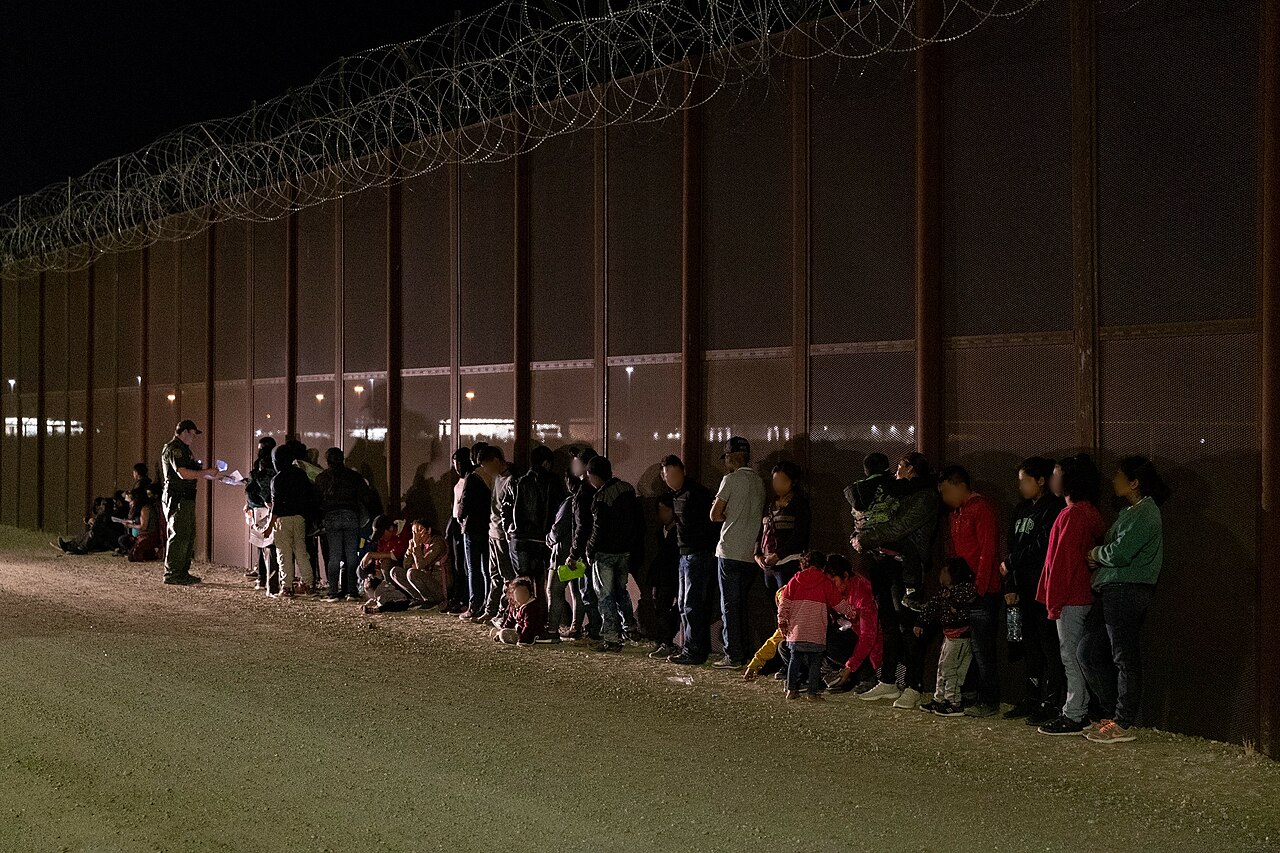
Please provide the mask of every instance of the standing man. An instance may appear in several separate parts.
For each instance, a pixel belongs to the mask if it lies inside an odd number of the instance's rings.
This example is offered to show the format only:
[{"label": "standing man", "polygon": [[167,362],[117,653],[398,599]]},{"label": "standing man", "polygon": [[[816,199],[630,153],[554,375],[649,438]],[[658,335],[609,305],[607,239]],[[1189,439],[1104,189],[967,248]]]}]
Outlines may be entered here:
[{"label": "standing man", "polygon": [[601,641],[592,647],[596,652],[619,652],[623,649],[624,607],[621,600],[630,596],[627,583],[632,555],[643,542],[643,517],[639,500],[632,485],[615,477],[609,459],[595,455],[586,465],[588,480],[595,490],[592,506],[592,526],[585,550],[586,559],[591,567],[593,585],[601,616]]},{"label": "standing man", "polygon": [[750,587],[759,570],[753,559],[761,529],[765,495],[763,481],[750,466],[750,446],[746,439],[734,435],[726,443],[721,457],[728,473],[723,478],[710,512],[710,521],[723,523],[716,552],[718,562],[723,630],[724,656],[712,666],[723,669],[741,669],[747,658],[745,643],[748,639],[747,607]]},{"label": "standing man", "polygon": [[702,665],[710,655],[710,629],[712,621],[707,601],[713,568],[712,553],[717,541],[715,527],[710,518],[712,500],[709,489],[687,475],[683,462],[678,456],[670,455],[661,461],[661,477],[671,492],[679,555],[677,607],[679,612],[684,646],[668,658],[672,662],[685,665]]},{"label": "standing man", "polygon": [[509,538],[510,557],[516,574],[528,577],[538,586],[538,598],[545,597],[545,587],[550,560],[550,550],[547,545],[547,536],[565,495],[565,488],[551,472],[555,454],[546,445],[537,445],[531,450],[529,470],[514,480],[501,498],[502,520]]},{"label": "standing man", "polygon": [[165,560],[164,584],[184,585],[198,583],[202,580],[189,572],[194,555],[195,511],[198,480],[218,474],[216,467],[200,468],[192,453],[191,444],[202,433],[191,419],[184,419],[176,425],[174,438],[163,448],[161,456],[161,475],[163,486],[163,503],[168,532]]},{"label": "standing man", "polygon": [[488,477],[491,482],[489,524],[489,587],[484,616],[489,622],[497,619],[507,610],[504,592],[506,583],[515,579],[516,575],[511,559],[508,533],[504,526],[501,503],[507,490],[513,481],[515,473],[499,447],[489,446],[482,449],[478,458],[480,468]]}]

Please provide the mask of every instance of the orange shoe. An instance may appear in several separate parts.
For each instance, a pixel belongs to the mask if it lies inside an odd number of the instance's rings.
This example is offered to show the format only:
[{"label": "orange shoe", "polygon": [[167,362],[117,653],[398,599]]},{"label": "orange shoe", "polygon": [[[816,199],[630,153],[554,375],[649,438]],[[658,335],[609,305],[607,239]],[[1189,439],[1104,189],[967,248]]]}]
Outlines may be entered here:
[{"label": "orange shoe", "polygon": [[1086,737],[1089,741],[1096,743],[1109,744],[1132,742],[1138,738],[1132,727],[1125,727],[1111,719],[1102,723],[1096,731],[1087,732]]}]

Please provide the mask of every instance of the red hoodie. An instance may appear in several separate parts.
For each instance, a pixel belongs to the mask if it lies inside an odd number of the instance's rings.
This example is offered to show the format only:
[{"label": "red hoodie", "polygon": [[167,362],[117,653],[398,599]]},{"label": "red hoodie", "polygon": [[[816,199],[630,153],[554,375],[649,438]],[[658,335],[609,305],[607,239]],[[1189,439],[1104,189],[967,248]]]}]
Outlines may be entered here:
[{"label": "red hoodie", "polygon": [[1092,604],[1091,572],[1087,560],[1090,550],[1101,543],[1107,529],[1099,509],[1088,501],[1076,503],[1068,500],[1066,508],[1058,516],[1051,529],[1045,566],[1038,584],[1036,599],[1045,605],[1050,619],[1059,619],[1063,606]]},{"label": "red hoodie", "polygon": [[856,572],[850,576],[844,599],[856,615],[850,618],[853,623],[853,630],[858,637],[853,651],[845,666],[851,672],[856,672],[864,660],[870,659],[872,666],[878,669],[882,661],[883,641],[878,618],[878,609],[870,581],[863,575]]},{"label": "red hoodie", "polygon": [[834,610],[851,619],[855,618],[856,612],[845,597],[841,595],[831,577],[814,568],[806,568],[797,573],[784,587],[778,609],[778,628],[788,643],[807,643],[820,646],[826,646],[829,610]]},{"label": "red hoodie", "polygon": [[984,596],[999,592],[1003,584],[996,567],[999,539],[997,514],[991,502],[979,493],[972,493],[965,503],[950,512],[949,520],[951,555],[965,559],[974,574],[974,585],[979,595]]}]

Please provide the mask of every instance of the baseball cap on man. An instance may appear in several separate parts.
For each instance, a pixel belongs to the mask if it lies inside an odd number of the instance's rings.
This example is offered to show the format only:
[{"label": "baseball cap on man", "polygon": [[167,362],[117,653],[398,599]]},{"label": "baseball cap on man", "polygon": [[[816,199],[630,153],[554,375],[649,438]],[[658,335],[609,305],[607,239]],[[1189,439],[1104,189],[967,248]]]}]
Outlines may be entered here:
[{"label": "baseball cap on man", "polygon": [[197,428],[193,420],[189,419],[184,419],[178,423],[175,429],[175,435],[189,430],[194,431],[197,435],[202,434],[202,431]]},{"label": "baseball cap on man", "polygon": [[732,453],[739,453],[750,454],[750,444],[746,439],[738,436],[734,436],[724,443],[724,449],[720,459],[723,459]]}]

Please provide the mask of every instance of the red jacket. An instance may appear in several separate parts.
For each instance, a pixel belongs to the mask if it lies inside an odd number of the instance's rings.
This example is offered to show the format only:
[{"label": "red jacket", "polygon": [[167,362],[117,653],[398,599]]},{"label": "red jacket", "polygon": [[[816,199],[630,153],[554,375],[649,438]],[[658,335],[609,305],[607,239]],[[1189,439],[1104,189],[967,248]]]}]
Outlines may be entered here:
[{"label": "red jacket", "polygon": [[870,659],[872,666],[878,669],[882,664],[883,640],[879,624],[877,606],[870,581],[862,574],[856,572],[850,576],[844,599],[855,615],[850,617],[857,640],[852,653],[845,665],[850,672],[856,672],[864,660]]},{"label": "red jacket", "polygon": [[951,556],[965,559],[974,574],[974,585],[979,595],[984,596],[999,592],[1002,584],[996,565],[999,541],[998,519],[995,509],[991,502],[980,494],[974,493],[960,507],[951,511],[949,518]]},{"label": "red jacket", "polygon": [[783,588],[778,610],[778,628],[787,642],[825,646],[827,641],[828,611],[834,609],[852,620],[856,615],[851,605],[840,593],[831,577],[814,568],[800,570]]},{"label": "red jacket", "polygon": [[1076,605],[1092,604],[1091,571],[1087,562],[1089,551],[1101,542],[1106,532],[1106,526],[1099,510],[1094,504],[1087,502],[1074,503],[1068,500],[1066,509],[1059,514],[1051,529],[1045,567],[1038,584],[1036,599],[1045,605],[1050,619],[1059,619],[1063,606]]}]

